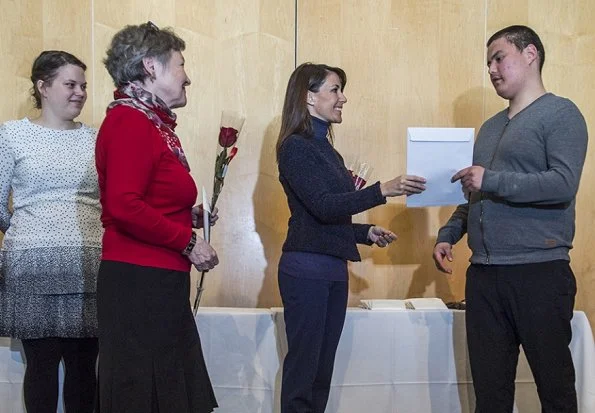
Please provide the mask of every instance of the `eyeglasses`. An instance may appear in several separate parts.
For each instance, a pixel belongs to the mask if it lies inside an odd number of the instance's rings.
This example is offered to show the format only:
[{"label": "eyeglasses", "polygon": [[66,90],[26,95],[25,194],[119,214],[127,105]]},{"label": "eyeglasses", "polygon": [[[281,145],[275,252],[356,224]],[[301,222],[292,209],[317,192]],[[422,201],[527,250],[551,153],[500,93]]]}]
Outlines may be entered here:
[{"label": "eyeglasses", "polygon": [[145,32],[142,41],[144,43],[150,34],[155,34],[159,32],[159,30],[158,26],[153,23],[152,21],[148,21],[145,25]]}]

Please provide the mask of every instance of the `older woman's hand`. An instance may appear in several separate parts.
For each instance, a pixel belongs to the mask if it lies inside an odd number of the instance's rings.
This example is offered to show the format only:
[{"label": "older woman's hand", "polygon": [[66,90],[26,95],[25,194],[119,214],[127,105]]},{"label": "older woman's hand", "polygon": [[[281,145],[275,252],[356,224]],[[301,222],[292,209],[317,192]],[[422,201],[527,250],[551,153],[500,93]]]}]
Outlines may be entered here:
[{"label": "older woman's hand", "polygon": [[[192,208],[192,223],[194,228],[198,229],[203,228],[204,224],[203,215],[204,217],[204,212],[203,205],[201,204]],[[217,220],[219,219],[218,214],[218,209],[216,206],[210,214],[210,226],[214,226]]]},{"label": "older woman's hand", "polygon": [[391,231],[381,227],[377,226],[372,226],[369,230],[368,235],[368,239],[378,246],[381,247],[385,247],[392,242],[397,239],[397,235]]},{"label": "older woman's hand", "polygon": [[196,268],[199,271],[207,271],[215,267],[219,262],[216,251],[201,237],[197,237],[196,243],[194,247],[188,257],[191,262]]}]

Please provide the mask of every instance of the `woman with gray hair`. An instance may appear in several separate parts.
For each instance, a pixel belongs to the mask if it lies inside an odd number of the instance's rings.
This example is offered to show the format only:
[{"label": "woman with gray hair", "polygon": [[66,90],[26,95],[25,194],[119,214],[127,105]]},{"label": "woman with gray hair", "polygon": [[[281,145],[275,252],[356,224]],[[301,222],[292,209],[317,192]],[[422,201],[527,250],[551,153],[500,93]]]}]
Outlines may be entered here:
[{"label": "woman with gray hair", "polygon": [[169,29],[160,29],[149,22],[136,26],[127,26],[114,36],[104,62],[117,88],[98,135],[96,157],[104,229],[102,257],[98,278],[97,295],[99,331],[99,413],[134,412],[185,413],[210,413],[217,405],[204,361],[199,337],[189,303],[190,268],[192,263],[198,270],[209,270],[219,263],[216,252],[192,231],[203,223],[201,207],[193,207],[198,193],[180,142],[175,132],[176,116],[170,109],[186,106],[186,87],[191,84],[184,68],[184,41]]}]

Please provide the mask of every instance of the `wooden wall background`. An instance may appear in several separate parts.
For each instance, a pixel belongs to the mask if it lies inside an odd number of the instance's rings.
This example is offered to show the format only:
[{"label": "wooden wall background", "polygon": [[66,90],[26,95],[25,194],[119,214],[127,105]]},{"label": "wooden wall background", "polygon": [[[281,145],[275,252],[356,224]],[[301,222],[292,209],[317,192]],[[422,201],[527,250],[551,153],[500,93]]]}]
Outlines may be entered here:
[{"label": "wooden wall background", "polygon": [[[221,110],[230,109],[245,113],[247,120],[241,135],[240,152],[231,167],[219,202],[221,221],[213,230],[213,242],[222,263],[208,275],[202,306],[257,307],[281,306],[275,275],[289,213],[277,177],[274,151],[286,83],[296,62],[313,61],[344,67],[348,76],[343,124],[336,128],[336,147],[345,155],[356,155],[374,165],[373,179],[386,180],[405,172],[406,126],[476,127],[506,104],[496,96],[486,74],[484,41],[495,31],[510,24],[529,24],[539,33],[546,47],[545,84],[550,91],[570,98],[580,107],[593,134],[595,126],[595,104],[590,97],[595,86],[592,74],[595,69],[595,0],[129,0],[0,0],[0,91],[0,121],[35,115],[28,97],[30,66],[35,56],[43,49],[66,49],[88,63],[89,98],[81,120],[99,127],[113,88],[101,61],[112,35],[123,26],[151,20],[160,26],[171,26],[187,41],[186,65],[191,81],[188,106],[179,110],[179,132],[199,186],[210,189]],[[357,305],[360,298],[399,298],[436,295],[447,301],[464,297],[464,276],[469,252],[464,241],[456,245],[455,275],[446,277],[436,271],[430,257],[438,227],[447,220],[454,208],[405,209],[404,199],[391,199],[388,204],[357,216],[356,220],[384,225],[399,234],[399,240],[388,249],[361,247],[363,262],[350,265],[350,305]],[[595,240],[592,224],[595,219],[593,145],[590,146],[577,204],[577,229],[572,259],[578,283],[576,308],[586,311],[595,327],[595,256],[590,252]]]}]

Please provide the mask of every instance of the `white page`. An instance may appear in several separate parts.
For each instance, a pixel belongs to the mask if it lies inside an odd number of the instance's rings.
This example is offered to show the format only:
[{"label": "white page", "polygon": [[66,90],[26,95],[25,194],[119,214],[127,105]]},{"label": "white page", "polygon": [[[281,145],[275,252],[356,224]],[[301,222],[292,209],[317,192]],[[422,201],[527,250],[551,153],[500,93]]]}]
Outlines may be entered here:
[{"label": "white page", "polygon": [[408,207],[417,207],[451,205],[456,205],[466,203],[460,182],[451,183],[452,176],[461,169],[472,165],[472,160],[474,128],[407,128],[407,174],[421,176],[427,178],[426,189],[423,193],[408,196],[406,202]]},{"label": "white page", "polygon": [[203,237],[206,242],[210,244],[210,206],[209,199],[205,189],[203,185],[202,190],[202,194],[203,216]]}]

